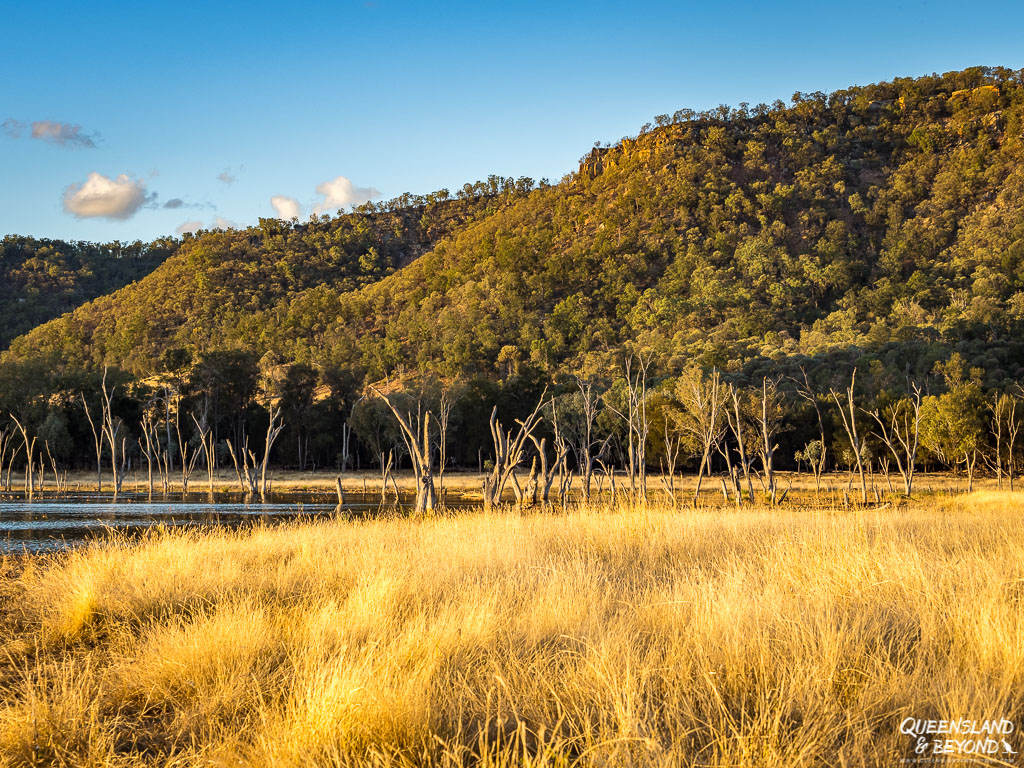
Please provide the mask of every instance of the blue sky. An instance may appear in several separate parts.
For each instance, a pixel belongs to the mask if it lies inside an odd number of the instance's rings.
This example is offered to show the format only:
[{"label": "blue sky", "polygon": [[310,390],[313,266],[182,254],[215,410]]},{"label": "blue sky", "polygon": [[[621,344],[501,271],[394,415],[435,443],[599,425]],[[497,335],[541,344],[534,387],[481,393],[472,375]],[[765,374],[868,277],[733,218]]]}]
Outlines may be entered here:
[{"label": "blue sky", "polygon": [[826,91],[903,76],[948,71],[974,65],[1024,67],[1024,2],[719,2],[445,2],[209,3],[128,3],[6,2],[3,10],[0,68],[0,232],[86,240],[146,240],[190,226],[247,225],[278,212],[327,210],[372,196],[385,200],[406,191],[423,193],[496,174],[559,180],[596,141],[616,141],[660,113],[790,98],[794,91]]}]

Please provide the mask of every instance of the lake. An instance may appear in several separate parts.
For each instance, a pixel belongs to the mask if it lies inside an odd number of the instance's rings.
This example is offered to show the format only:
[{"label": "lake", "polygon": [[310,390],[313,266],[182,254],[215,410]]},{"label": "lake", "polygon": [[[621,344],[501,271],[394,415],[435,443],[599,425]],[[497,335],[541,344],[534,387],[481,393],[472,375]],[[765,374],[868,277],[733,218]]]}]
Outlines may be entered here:
[{"label": "lake", "polygon": [[[280,498],[264,503],[225,497],[209,502],[204,494],[153,500],[144,495],[122,497],[115,503],[107,496],[77,494],[58,498],[44,498],[31,501],[14,498],[0,499],[0,554],[44,553],[79,545],[114,531],[134,535],[154,527],[213,526],[237,527],[254,524],[334,516],[337,510],[336,504],[323,501],[324,495],[313,501],[297,498]],[[355,516],[375,515],[380,509],[380,494],[346,494],[345,513]],[[383,505],[385,510],[396,509],[392,503]]]}]

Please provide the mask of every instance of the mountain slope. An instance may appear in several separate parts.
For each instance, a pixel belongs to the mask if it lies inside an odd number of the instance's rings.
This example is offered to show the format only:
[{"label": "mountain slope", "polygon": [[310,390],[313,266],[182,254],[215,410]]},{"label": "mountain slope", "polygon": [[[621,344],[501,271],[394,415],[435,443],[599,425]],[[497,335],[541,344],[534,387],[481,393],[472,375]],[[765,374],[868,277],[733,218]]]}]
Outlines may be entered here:
[{"label": "mountain slope", "polygon": [[177,241],[160,240],[146,245],[140,242],[99,244],[62,241],[9,235],[0,240],[0,349],[5,348],[12,339],[95,298],[111,292],[150,273],[167,259],[176,249]]},{"label": "mountain slope", "polygon": [[265,266],[221,274],[204,257],[229,247],[210,235],[187,248],[139,285],[152,302],[127,289],[37,329],[12,344],[12,357],[52,356],[77,365],[107,361],[142,373],[170,346],[249,348],[327,367],[356,369],[372,379],[403,366],[453,375],[493,375],[527,363],[550,372],[612,355],[626,343],[642,343],[668,363],[688,356],[732,368],[758,356],[808,355],[839,348],[974,342],[1002,368],[1024,365],[1004,342],[1018,333],[1024,312],[1024,90],[1021,72],[978,68],[937,76],[895,81],[828,94],[797,94],[790,104],[659,116],[657,127],[584,156],[579,171],[557,184],[514,195],[432,238],[418,239],[423,255],[367,277],[351,263],[361,249],[381,241],[385,228],[377,228],[339,263],[328,258],[329,243],[313,241],[302,254],[319,266],[292,283],[283,278],[272,237],[252,246],[240,263]]}]

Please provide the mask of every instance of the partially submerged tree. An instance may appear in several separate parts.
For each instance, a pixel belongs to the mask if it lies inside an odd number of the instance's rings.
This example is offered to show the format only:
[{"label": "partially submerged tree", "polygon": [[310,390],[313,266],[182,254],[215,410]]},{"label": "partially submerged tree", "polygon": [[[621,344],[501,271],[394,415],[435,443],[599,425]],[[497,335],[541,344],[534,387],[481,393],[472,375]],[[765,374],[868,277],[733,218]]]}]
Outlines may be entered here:
[{"label": "partially submerged tree", "polygon": [[693,500],[695,505],[699,498],[702,480],[706,472],[710,475],[710,464],[713,451],[724,435],[725,400],[726,394],[718,369],[713,369],[709,375],[696,365],[689,365],[676,384],[675,393],[683,408],[680,426],[690,434],[699,448],[700,457],[696,484]]},{"label": "partially submerged tree", "polygon": [[517,430],[505,429],[497,417],[497,406],[493,406],[489,422],[495,452],[494,465],[490,473],[485,477],[483,486],[484,508],[488,510],[500,502],[505,485],[512,476],[525,454],[526,441],[530,438],[542,419],[541,411],[547,390],[545,389],[533,410],[525,420],[516,420]]},{"label": "partially submerged tree", "polygon": [[815,413],[819,432],[819,440],[808,443],[804,450],[804,456],[811,468],[815,481],[816,493],[820,492],[821,478],[827,462],[827,441],[819,394],[811,386],[806,370],[801,366],[801,380],[797,380],[797,395],[811,405]]},{"label": "partially submerged tree", "polygon": [[422,400],[417,401],[417,410],[415,418],[410,410],[403,415],[389,397],[376,388],[371,386],[372,391],[385,402],[400,427],[402,437],[412,462],[416,486],[415,513],[420,514],[434,510],[437,502],[431,462],[431,446],[430,441],[431,423],[431,411],[423,409]]},{"label": "partially submerged tree", "polygon": [[901,398],[886,406],[881,413],[878,408],[869,413],[878,426],[878,431],[873,433],[877,438],[883,442],[893,456],[904,483],[904,492],[907,497],[911,497],[920,437],[921,408],[922,398],[920,387],[913,382],[910,396]]},{"label": "partially submerged tree", "polygon": [[845,391],[845,396],[842,400],[839,393],[834,390],[830,390],[830,394],[837,406],[851,449],[851,464],[855,463],[860,478],[862,503],[867,504],[868,498],[864,467],[865,445],[863,438],[859,435],[856,417],[857,409],[854,393],[856,378],[856,367],[851,374],[850,384]]},{"label": "partially submerged tree", "polygon": [[779,380],[763,377],[754,418],[758,436],[758,454],[760,458],[766,491],[773,504],[780,501],[777,495],[777,483],[774,468],[774,454],[778,448],[776,437],[784,426],[785,412],[785,398],[779,387]]}]

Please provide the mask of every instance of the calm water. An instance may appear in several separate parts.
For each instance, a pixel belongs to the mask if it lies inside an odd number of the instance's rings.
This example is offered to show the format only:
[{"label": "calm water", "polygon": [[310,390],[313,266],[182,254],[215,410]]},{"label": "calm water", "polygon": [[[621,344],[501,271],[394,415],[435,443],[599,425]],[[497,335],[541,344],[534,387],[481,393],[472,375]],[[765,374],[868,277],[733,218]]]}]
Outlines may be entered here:
[{"label": "calm water", "polygon": [[[113,503],[109,497],[77,495],[54,499],[37,499],[30,502],[22,499],[0,499],[0,553],[38,553],[68,548],[114,532],[137,534],[155,526],[177,527],[186,526],[220,526],[237,527],[254,524],[333,516],[338,512],[335,504],[321,501],[277,500],[265,503],[225,499],[212,502],[195,498],[150,500],[145,497],[125,498]],[[379,494],[366,495],[346,494],[345,513],[358,516],[374,514],[379,510]]]}]

